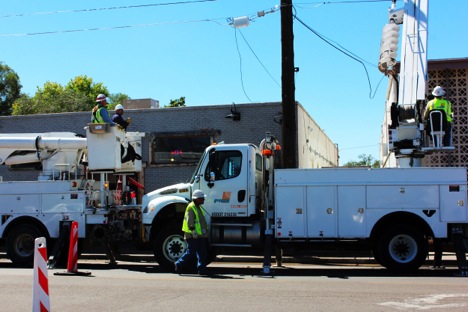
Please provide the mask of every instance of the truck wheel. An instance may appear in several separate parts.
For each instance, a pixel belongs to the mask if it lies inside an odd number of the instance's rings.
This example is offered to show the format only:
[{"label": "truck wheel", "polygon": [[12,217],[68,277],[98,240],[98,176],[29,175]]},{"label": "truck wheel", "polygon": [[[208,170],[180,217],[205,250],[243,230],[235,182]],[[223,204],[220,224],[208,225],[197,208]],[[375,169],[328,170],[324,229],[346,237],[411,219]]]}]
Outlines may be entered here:
[{"label": "truck wheel", "polygon": [[182,256],[186,249],[186,243],[184,239],[182,231],[180,229],[180,224],[170,224],[160,231],[157,235],[154,245],[154,252],[156,260],[160,266],[166,269],[173,269],[175,261],[181,256]]},{"label": "truck wheel", "polygon": [[[158,233],[154,245],[154,252],[155,258],[159,265],[165,269],[172,270],[174,269],[174,262],[178,259],[185,253],[187,246],[183,236],[183,233],[180,229],[180,223],[169,225]],[[207,264],[208,264],[215,260],[217,255],[217,249],[213,247],[208,248]],[[197,258],[194,257],[186,269],[189,270],[195,270],[197,266]]]},{"label": "truck wheel", "polygon": [[15,265],[26,267],[32,267],[34,261],[34,257],[35,239],[39,237],[43,236],[40,230],[36,227],[32,225],[19,225],[10,232],[7,238],[6,245],[6,251],[9,258]]},{"label": "truck wheel", "polygon": [[399,225],[392,228],[383,233],[378,244],[378,250],[376,259],[379,260],[380,264],[389,269],[396,272],[410,272],[419,269],[426,259],[428,252],[428,244],[427,240],[422,233],[418,230],[405,225]]}]

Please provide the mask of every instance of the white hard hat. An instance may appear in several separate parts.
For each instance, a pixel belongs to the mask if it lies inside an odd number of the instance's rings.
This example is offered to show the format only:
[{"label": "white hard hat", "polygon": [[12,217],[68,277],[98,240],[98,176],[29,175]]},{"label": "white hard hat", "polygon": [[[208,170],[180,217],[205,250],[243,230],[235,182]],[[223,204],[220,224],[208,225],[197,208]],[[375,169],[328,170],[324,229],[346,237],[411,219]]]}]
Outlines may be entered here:
[{"label": "white hard hat", "polygon": [[192,194],[192,199],[199,199],[204,198],[206,197],[204,193],[202,192],[204,191],[199,190],[195,190]]},{"label": "white hard hat", "polygon": [[436,86],[433,91],[432,94],[437,97],[443,96],[445,93],[445,92],[442,87],[438,86]]},{"label": "white hard hat", "polygon": [[124,110],[124,108],[122,104],[117,104],[115,107],[115,111],[120,109]]},{"label": "white hard hat", "polygon": [[99,94],[96,99],[96,102],[100,102],[104,100],[106,100],[106,95],[103,94]]}]

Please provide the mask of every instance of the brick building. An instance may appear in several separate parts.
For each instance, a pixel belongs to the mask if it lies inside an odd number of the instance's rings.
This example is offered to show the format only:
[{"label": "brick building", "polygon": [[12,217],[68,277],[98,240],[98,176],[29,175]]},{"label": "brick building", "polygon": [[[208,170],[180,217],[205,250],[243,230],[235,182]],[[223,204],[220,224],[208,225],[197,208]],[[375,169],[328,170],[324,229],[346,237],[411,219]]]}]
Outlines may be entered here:
[{"label": "brick building", "polygon": [[435,86],[441,86],[446,92],[445,96],[452,104],[452,109],[454,117],[452,124],[452,143],[456,150],[449,152],[436,152],[423,158],[423,165],[431,167],[437,166],[444,167],[464,167],[468,165],[468,58],[462,59],[446,59],[429,61],[428,64],[429,77],[428,82],[428,92],[432,91]]},{"label": "brick building", "polygon": [[[281,141],[281,103],[260,103],[235,105],[235,111],[240,114],[240,119],[226,118],[234,108],[230,105],[222,105],[170,108],[157,108],[153,99],[138,100],[138,105],[147,105],[146,108],[126,109],[124,116],[133,118],[128,131],[144,132],[142,158],[145,169],[137,178],[145,187],[145,192],[190,179],[201,154],[207,146],[214,142],[237,143],[252,143],[258,145],[268,130]],[[298,163],[301,168],[313,168],[338,166],[338,151],[336,146],[324,133],[300,104],[297,104],[298,128],[297,140],[298,144]],[[69,113],[0,117],[0,133],[23,133],[68,132],[85,135],[84,128],[90,120],[91,114],[87,112]],[[37,179],[37,172],[25,171],[13,171],[5,166],[0,166],[0,174],[4,181],[24,181]]]},{"label": "brick building", "polygon": [[[428,69],[427,100],[434,98],[431,93],[435,86],[441,86],[446,92],[445,98],[449,100],[452,104],[452,109],[454,117],[452,125],[452,144],[455,150],[451,151],[434,152],[425,156],[422,160],[422,166],[429,167],[466,167],[468,163],[468,58],[463,58],[459,59],[450,59],[432,60],[428,61]],[[388,127],[390,120],[390,107],[388,106],[385,111],[382,129],[381,144],[381,163],[389,167],[396,167],[396,160],[393,154],[388,152]]]}]

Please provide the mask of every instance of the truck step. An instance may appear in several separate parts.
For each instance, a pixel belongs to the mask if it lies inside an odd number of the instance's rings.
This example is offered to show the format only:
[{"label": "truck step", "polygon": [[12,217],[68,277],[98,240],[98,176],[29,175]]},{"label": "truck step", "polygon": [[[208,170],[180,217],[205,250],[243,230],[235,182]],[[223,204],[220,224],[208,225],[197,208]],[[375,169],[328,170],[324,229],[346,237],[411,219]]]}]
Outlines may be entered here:
[{"label": "truck step", "polygon": [[211,223],[211,226],[216,226],[233,227],[252,227],[253,225],[254,224],[238,223]]}]

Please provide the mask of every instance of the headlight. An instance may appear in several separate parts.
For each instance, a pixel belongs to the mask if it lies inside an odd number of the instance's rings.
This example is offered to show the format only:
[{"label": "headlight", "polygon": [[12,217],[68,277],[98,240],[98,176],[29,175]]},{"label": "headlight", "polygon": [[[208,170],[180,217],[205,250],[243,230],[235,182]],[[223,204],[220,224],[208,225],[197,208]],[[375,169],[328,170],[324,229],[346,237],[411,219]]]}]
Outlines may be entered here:
[{"label": "headlight", "polygon": [[150,204],[143,209],[143,213],[148,213],[154,211],[154,204]]}]

